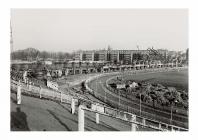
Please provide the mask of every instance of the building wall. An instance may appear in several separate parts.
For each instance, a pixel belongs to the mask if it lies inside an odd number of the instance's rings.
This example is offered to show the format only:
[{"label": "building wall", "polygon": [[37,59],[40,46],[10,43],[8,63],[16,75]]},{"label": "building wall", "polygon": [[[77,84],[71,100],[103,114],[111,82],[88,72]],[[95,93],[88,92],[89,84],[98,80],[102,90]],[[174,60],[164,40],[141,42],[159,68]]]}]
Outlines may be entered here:
[{"label": "building wall", "polygon": [[118,63],[118,59],[119,55],[118,57],[118,51],[116,50],[112,50],[107,52],[109,56],[107,60],[108,61],[112,63]]},{"label": "building wall", "polygon": [[99,60],[97,61],[106,61],[106,51],[100,51],[96,52],[99,54]]},{"label": "building wall", "polygon": [[94,55],[94,61],[99,61],[99,52],[95,52]]},{"label": "building wall", "polygon": [[84,53],[83,51],[82,57],[82,61],[94,61],[94,52],[92,51],[85,51]]},{"label": "building wall", "polygon": [[[75,56],[75,60],[88,61],[107,61],[112,63],[125,64],[132,64],[133,58],[133,54],[138,53],[144,54],[149,54],[149,51],[147,50],[100,50],[98,51],[82,51],[80,55],[80,53],[77,53]],[[167,53],[166,50],[157,50],[159,53],[165,55]],[[81,57],[82,55],[82,59],[80,59]]]},{"label": "building wall", "polygon": [[82,57],[83,53],[81,52],[76,52],[74,55],[74,59],[80,61],[82,61]]}]

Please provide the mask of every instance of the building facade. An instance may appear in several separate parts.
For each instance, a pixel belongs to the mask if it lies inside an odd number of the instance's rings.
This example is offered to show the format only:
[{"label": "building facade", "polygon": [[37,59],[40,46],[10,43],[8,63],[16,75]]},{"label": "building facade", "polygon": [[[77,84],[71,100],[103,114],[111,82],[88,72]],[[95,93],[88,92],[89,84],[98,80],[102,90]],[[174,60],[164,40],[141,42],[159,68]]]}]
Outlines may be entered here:
[{"label": "building facade", "polygon": [[[75,61],[104,61],[108,62],[112,64],[123,64],[125,65],[132,64],[133,60],[138,58],[133,56],[136,56],[138,54],[145,55],[149,55],[150,52],[147,50],[94,50],[96,51],[92,50],[90,51],[84,51],[76,52],[74,56]],[[166,50],[160,50],[159,53],[164,55],[166,52]]]}]

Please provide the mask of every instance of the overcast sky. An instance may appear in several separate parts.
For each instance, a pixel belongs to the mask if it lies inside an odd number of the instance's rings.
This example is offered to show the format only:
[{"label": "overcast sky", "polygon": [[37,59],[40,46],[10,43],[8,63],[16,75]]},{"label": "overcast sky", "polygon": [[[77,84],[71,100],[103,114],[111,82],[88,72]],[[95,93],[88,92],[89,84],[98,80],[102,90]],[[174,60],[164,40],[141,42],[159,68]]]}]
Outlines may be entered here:
[{"label": "overcast sky", "polygon": [[137,44],[141,50],[152,46],[156,49],[163,48],[161,49],[176,50],[185,50],[188,46],[188,11],[185,9],[176,10],[172,9],[152,9],[154,10],[144,9],[76,9],[11,9],[11,20],[14,46],[14,50],[24,49],[30,47],[38,49],[42,51],[54,51],[71,52],[79,49],[84,50],[102,49],[107,47],[109,45],[114,49],[137,49]]}]

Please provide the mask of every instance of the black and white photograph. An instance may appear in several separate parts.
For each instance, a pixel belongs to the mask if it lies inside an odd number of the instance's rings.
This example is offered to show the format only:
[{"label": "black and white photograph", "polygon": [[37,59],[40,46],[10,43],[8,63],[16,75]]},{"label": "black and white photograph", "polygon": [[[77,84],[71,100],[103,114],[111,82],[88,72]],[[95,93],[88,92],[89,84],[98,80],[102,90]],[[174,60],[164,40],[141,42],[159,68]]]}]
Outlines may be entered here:
[{"label": "black and white photograph", "polygon": [[114,131],[165,131],[169,132],[178,131],[189,131],[189,78],[188,74],[189,58],[188,33],[188,9],[177,8],[173,9],[141,9],[125,8],[121,9],[117,8],[112,9],[108,8],[86,8],[82,9],[78,8],[36,9],[10,8],[10,131]]}]

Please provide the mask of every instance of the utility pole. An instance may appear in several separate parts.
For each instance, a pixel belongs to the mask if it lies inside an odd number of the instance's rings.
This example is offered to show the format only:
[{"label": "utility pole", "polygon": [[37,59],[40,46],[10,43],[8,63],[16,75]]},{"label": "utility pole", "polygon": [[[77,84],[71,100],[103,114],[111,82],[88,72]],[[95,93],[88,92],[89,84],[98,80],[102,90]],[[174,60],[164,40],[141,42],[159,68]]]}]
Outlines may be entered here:
[{"label": "utility pole", "polygon": [[172,113],[173,105],[171,103],[171,117],[170,124],[172,124]]},{"label": "utility pole", "polygon": [[173,116],[173,103],[175,103],[176,105],[177,101],[178,100],[174,101],[171,103],[171,117],[170,124],[172,124]]}]

